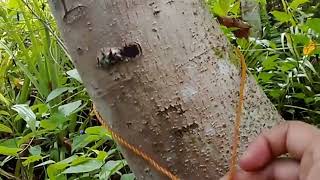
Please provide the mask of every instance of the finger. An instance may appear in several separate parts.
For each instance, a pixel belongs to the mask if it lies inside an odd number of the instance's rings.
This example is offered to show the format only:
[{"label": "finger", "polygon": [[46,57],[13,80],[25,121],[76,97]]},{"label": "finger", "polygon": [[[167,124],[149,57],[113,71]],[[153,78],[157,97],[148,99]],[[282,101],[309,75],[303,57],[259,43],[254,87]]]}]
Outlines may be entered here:
[{"label": "finger", "polygon": [[248,148],[244,155],[240,159],[240,167],[247,171],[255,171],[260,169],[264,167],[271,161],[275,158],[279,156],[288,152],[292,157],[296,159],[300,159],[305,151],[312,141],[315,136],[319,135],[318,130],[314,127],[305,123],[293,121],[291,122],[287,122],[275,127],[259,136],[256,140],[251,143]]},{"label": "finger", "polygon": [[318,180],[320,176],[320,164],[319,162],[313,166],[310,171],[307,177],[307,178],[304,179],[309,180]]},{"label": "finger", "polygon": [[[259,171],[257,171],[247,172],[243,170],[239,170],[236,175],[234,180],[271,180],[269,179],[278,180],[299,180],[299,164],[297,161],[290,159],[277,159],[265,168]],[[223,178],[219,180],[226,180],[229,178],[226,176]]]}]

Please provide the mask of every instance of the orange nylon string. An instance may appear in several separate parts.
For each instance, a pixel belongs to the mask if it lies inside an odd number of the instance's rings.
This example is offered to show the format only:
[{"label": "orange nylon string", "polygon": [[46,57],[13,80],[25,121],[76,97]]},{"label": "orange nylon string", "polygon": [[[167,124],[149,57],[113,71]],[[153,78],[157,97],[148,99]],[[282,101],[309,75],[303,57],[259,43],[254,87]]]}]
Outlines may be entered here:
[{"label": "orange nylon string", "polygon": [[229,180],[233,180],[235,176],[236,172],[237,161],[238,153],[238,149],[240,142],[240,133],[241,117],[243,108],[244,100],[245,86],[247,73],[246,72],[247,69],[244,56],[243,55],[240,51],[239,48],[236,48],[236,53],[238,57],[239,55],[241,67],[241,78],[240,85],[239,100],[238,105],[236,111],[236,117],[235,121],[233,138],[232,151],[232,155],[231,159],[230,164]]},{"label": "orange nylon string", "polygon": [[180,180],[180,179],[158,163],[152,158],[147,154],[133,145],[129,143],[122,137],[110,128],[102,118],[98,112],[97,111],[95,106],[93,104],[93,111],[95,114],[98,120],[104,128],[108,130],[111,134],[114,139],[115,140],[120,144],[132,151],[132,152],[146,161],[151,165],[158,171],[162,173],[168,177],[172,180]]}]

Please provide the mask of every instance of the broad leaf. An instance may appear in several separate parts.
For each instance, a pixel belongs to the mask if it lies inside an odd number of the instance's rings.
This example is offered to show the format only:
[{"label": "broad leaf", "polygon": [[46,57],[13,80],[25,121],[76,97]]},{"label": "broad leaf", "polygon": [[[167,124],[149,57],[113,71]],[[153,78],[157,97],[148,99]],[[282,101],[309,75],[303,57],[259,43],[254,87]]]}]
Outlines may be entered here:
[{"label": "broad leaf", "polygon": [[82,148],[86,146],[90,143],[97,141],[100,139],[101,139],[101,137],[97,135],[91,135],[86,134],[78,136],[77,136],[73,139],[72,148],[72,152],[76,151],[78,149]]},{"label": "broad leaf", "polygon": [[0,146],[0,154],[10,156],[16,156],[18,155],[18,151],[19,152],[23,149],[19,148],[11,148],[3,146]]},{"label": "broad leaf", "polygon": [[42,156],[38,155],[34,155],[36,156],[30,156],[24,161],[22,163],[23,166],[27,166],[31,163],[38,161],[42,159]]},{"label": "broad leaf", "polygon": [[67,74],[72,78],[80,82],[81,84],[82,82],[81,78],[77,70],[76,69],[72,69],[74,70],[67,71]]},{"label": "broad leaf", "polygon": [[276,20],[282,23],[290,22],[292,18],[291,15],[290,15],[285,12],[278,11],[275,11],[271,12],[273,16],[274,16]]},{"label": "broad leaf", "polygon": [[19,145],[17,144],[18,138],[11,138],[13,139],[8,139],[1,142],[0,145],[1,146],[3,146],[9,148],[19,148]]},{"label": "broad leaf", "polygon": [[64,88],[59,88],[52,91],[48,96],[46,102],[48,102],[52,100],[66,92],[69,91],[69,92],[74,90],[76,88],[68,87],[62,87]]},{"label": "broad leaf", "polygon": [[299,99],[304,99],[306,97],[304,93],[297,93],[292,96]]},{"label": "broad leaf", "polygon": [[109,161],[103,166],[101,171],[99,175],[99,178],[102,179],[107,179],[121,169],[125,166],[127,165],[126,161],[122,160],[114,161],[111,160]]},{"label": "broad leaf", "polygon": [[66,163],[59,163],[61,162],[54,164],[50,164],[47,169],[47,172],[50,180],[65,180],[67,179],[65,175],[59,175],[61,172],[62,171],[68,167],[68,164]]},{"label": "broad leaf", "polygon": [[289,6],[293,9],[296,10],[297,10],[299,6],[307,2],[309,2],[309,0],[295,0],[291,2]]},{"label": "broad leaf", "polygon": [[57,126],[58,128],[58,123],[54,121],[50,120],[43,120],[40,122],[40,126],[45,129],[50,130],[56,130]]},{"label": "broad leaf", "polygon": [[135,175],[132,173],[128,174],[126,174],[122,175],[120,180],[135,180]]},{"label": "broad leaf", "polygon": [[258,78],[264,82],[269,82],[270,80],[274,75],[274,73],[261,72],[260,74],[259,72]]},{"label": "broad leaf", "polygon": [[97,158],[96,159],[103,161],[110,155],[106,152],[104,151],[100,151],[96,152],[97,154]]},{"label": "broad leaf", "polygon": [[70,157],[54,164],[49,165],[47,169],[48,175],[50,179],[51,180],[61,180],[61,179],[65,180],[67,179],[65,175],[64,174],[60,174],[63,170],[67,168],[71,162],[78,158],[78,156],[76,155],[74,155]]},{"label": "broad leaf", "polygon": [[70,115],[80,107],[82,103],[80,99],[79,101],[74,102],[63,105],[58,107],[58,110],[63,114],[66,116],[69,116]]},{"label": "broad leaf", "polygon": [[310,40],[308,36],[307,35],[299,34],[294,34],[290,37],[292,37],[295,44],[300,44],[304,45],[308,43]]},{"label": "broad leaf", "polygon": [[276,65],[278,64],[276,60],[279,58],[279,55],[274,55],[267,58],[267,59],[262,62],[262,63],[264,70],[270,70],[278,66]]},{"label": "broad leaf", "polygon": [[90,127],[85,130],[86,133],[88,134],[95,135],[99,135],[101,137],[106,137],[106,136],[110,138],[110,139],[112,138],[110,132],[107,131],[106,128],[105,128],[101,126],[97,126],[93,127]]},{"label": "broad leaf", "polygon": [[101,166],[105,163],[102,161],[100,161],[95,159],[91,159],[91,160],[84,162],[84,163],[73,166],[70,167],[63,171],[62,174],[81,173],[90,172],[98,169],[102,167]]},{"label": "broad leaf", "polygon": [[58,113],[52,114],[50,118],[46,120],[42,120],[40,123],[41,127],[42,127],[48,130],[59,130],[63,129],[63,126],[66,121],[68,121],[68,119],[64,114]]},{"label": "broad leaf", "polygon": [[4,95],[0,93],[0,102],[3,102],[6,106],[10,106],[10,101],[5,97],[4,96]]},{"label": "broad leaf", "polygon": [[41,146],[37,145],[38,146],[33,146],[29,148],[30,155],[31,154],[35,156],[36,155],[40,155],[42,150],[41,151]]},{"label": "broad leaf", "polygon": [[12,132],[11,128],[10,128],[3,124],[0,124],[0,132],[12,133]]},{"label": "broad leaf", "polygon": [[91,160],[91,158],[85,156],[81,156],[72,161],[71,166],[73,166],[84,163],[85,162]]},{"label": "broad leaf", "polygon": [[20,105],[15,105],[11,108],[14,110],[24,119],[31,129],[33,131],[37,130],[36,129],[36,124],[37,126],[36,120],[36,116],[33,112],[28,105],[24,104],[18,104]]},{"label": "broad leaf", "polygon": [[56,162],[52,160],[47,160],[49,161],[46,161],[35,166],[34,165],[35,168],[43,166],[50,164],[54,164]]},{"label": "broad leaf", "polygon": [[306,23],[308,27],[315,31],[316,33],[320,34],[320,18],[315,18],[311,19],[308,19]]}]

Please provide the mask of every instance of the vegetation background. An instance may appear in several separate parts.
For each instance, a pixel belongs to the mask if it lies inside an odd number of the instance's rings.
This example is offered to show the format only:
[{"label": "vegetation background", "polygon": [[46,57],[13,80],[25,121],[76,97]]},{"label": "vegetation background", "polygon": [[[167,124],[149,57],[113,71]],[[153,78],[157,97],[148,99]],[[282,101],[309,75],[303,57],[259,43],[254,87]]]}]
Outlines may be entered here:
[{"label": "vegetation background", "polygon": [[[101,127],[92,110],[92,103],[85,89],[77,72],[73,67],[66,49],[60,37],[46,0],[0,0],[0,139],[0,179],[110,179],[131,180],[135,179],[108,131]],[[320,12],[320,2],[316,0],[293,0],[289,1],[281,0],[255,0],[259,5],[259,16],[255,16],[263,25],[258,37],[250,37],[246,39],[237,38],[233,32],[238,29],[220,26],[232,44],[239,46],[245,56],[249,70],[286,120],[299,119],[315,125],[320,125],[320,62],[319,58]],[[210,10],[215,17],[221,17],[242,18],[241,4],[239,0],[206,0]]]}]

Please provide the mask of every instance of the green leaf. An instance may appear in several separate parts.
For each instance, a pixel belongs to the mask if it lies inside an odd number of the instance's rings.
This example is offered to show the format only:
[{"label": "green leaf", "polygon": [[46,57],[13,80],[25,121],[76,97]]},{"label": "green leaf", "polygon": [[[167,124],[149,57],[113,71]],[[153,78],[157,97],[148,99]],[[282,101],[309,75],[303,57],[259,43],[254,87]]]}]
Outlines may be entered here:
[{"label": "green leaf", "polygon": [[77,136],[73,139],[72,148],[72,152],[76,151],[78,149],[82,148],[86,146],[90,143],[94,142],[100,139],[101,137],[97,135],[91,135],[85,134],[83,135]]},{"label": "green leaf", "polygon": [[77,159],[79,156],[78,155],[74,155],[61,161],[58,163],[70,163]]},{"label": "green leaf", "polygon": [[81,77],[80,76],[77,70],[75,69],[71,70],[66,72],[69,76],[70,77],[76,80],[81,83],[82,83]]},{"label": "green leaf", "polygon": [[230,13],[235,14],[235,15],[240,14],[241,6],[241,5],[240,1],[238,1],[236,2],[231,5],[229,12],[230,10]]},{"label": "green leaf", "polygon": [[47,104],[39,103],[40,104],[36,104],[32,106],[32,110],[37,112],[38,114],[42,116],[42,117],[47,115],[48,114],[49,106]]},{"label": "green leaf", "polygon": [[17,142],[17,143],[19,146],[27,142],[33,137],[38,136],[38,137],[42,137],[42,135],[47,134],[48,134],[47,130],[37,130],[39,131],[29,133],[23,136],[21,136]]},{"label": "green leaf", "polygon": [[280,97],[281,95],[282,97],[283,91],[283,90],[278,89],[274,89],[270,91],[269,94],[271,96],[276,99]]},{"label": "green leaf", "polygon": [[258,77],[260,79],[264,82],[269,82],[270,80],[274,75],[274,73],[271,73],[263,72],[259,74]]},{"label": "green leaf", "polygon": [[58,110],[63,114],[66,116],[69,116],[70,115],[80,107],[82,103],[80,99],[79,101],[74,102],[63,105],[58,107]]},{"label": "green leaf", "polygon": [[9,139],[5,140],[0,143],[0,146],[3,146],[9,148],[19,148],[18,143],[17,145],[18,138],[12,138],[14,139]]},{"label": "green leaf", "polygon": [[100,170],[99,178],[102,179],[107,179],[111,176],[117,172],[125,166],[127,165],[126,161],[122,160],[114,161],[110,160],[112,161],[109,161],[103,166],[101,172]]},{"label": "green leaf", "polygon": [[0,110],[0,115],[9,116],[10,116],[10,113],[6,111]]},{"label": "green leaf", "polygon": [[227,16],[227,12],[223,10],[219,3],[215,3],[212,7],[212,12],[217,15],[223,17]]},{"label": "green leaf", "polygon": [[42,159],[42,156],[38,155],[33,155],[35,156],[30,156],[24,161],[22,163],[23,166],[27,166],[31,163],[38,161]]},{"label": "green leaf", "polygon": [[49,165],[47,169],[47,172],[50,180],[58,180],[62,179],[65,180],[67,179],[66,176],[62,175],[63,176],[59,176],[59,173],[64,170],[64,169],[68,167],[68,165],[69,164],[65,163],[57,162],[59,163]]},{"label": "green leaf", "polygon": [[235,2],[235,0],[218,0],[218,1],[217,5],[218,3],[220,7],[223,11],[226,16],[227,16],[230,10],[234,4]]},{"label": "green leaf", "polygon": [[3,102],[6,106],[10,106],[11,103],[10,102],[8,99],[4,97],[4,95],[0,93],[0,102]]},{"label": "green leaf", "polygon": [[135,180],[135,175],[132,173],[128,174],[126,174],[122,175],[120,180]]},{"label": "green leaf", "polygon": [[297,10],[299,6],[307,2],[309,2],[309,0],[295,0],[291,2],[289,6],[293,9],[296,10]]},{"label": "green leaf", "polygon": [[76,88],[68,87],[64,87],[62,88],[58,88],[52,91],[48,96],[46,100],[46,102],[48,102],[54,99],[64,93],[68,91],[71,92]]},{"label": "green leaf", "polygon": [[304,99],[306,97],[304,93],[297,93],[292,96],[299,99]]},{"label": "green leaf", "polygon": [[46,95],[45,94],[45,90],[42,88],[41,87],[37,80],[38,79],[34,76],[32,74],[28,68],[27,67],[27,66],[22,63],[18,60],[15,61],[16,64],[24,73],[30,80],[32,83],[36,88],[41,95],[42,96]]},{"label": "green leaf", "polygon": [[278,11],[272,11],[271,13],[275,18],[276,20],[282,23],[290,22],[292,18],[291,15],[287,14],[289,13]]},{"label": "green leaf", "polygon": [[317,71],[311,63],[310,61],[306,60],[302,63],[307,67],[312,71],[314,71],[312,72],[316,75],[318,75],[318,72]]},{"label": "green leaf", "polygon": [[58,130],[64,129],[63,128],[64,123],[68,121],[68,119],[64,114],[58,113],[56,113],[52,115],[51,116],[50,118],[46,120],[42,120],[40,123],[41,127],[46,129],[49,130],[57,130],[58,127]]},{"label": "green leaf", "polygon": [[280,69],[285,72],[289,72],[288,71],[293,69],[296,68],[296,65],[289,62],[283,62],[285,63],[281,63]]},{"label": "green leaf", "polygon": [[100,135],[98,136],[103,137],[107,136],[111,139],[112,138],[110,132],[109,132],[104,128],[101,126],[96,126],[94,127],[90,127],[85,130],[86,133],[92,135]]},{"label": "green leaf", "polygon": [[20,105],[15,105],[11,108],[14,110],[24,119],[31,129],[33,131],[37,130],[36,129],[36,116],[33,112],[28,105],[24,104],[18,104]]},{"label": "green leaf", "polygon": [[106,152],[104,151],[92,150],[97,154],[97,158],[96,159],[103,161],[110,155]]},{"label": "green leaf", "polygon": [[73,166],[70,167],[63,171],[62,174],[80,173],[90,172],[98,169],[104,164],[103,161],[95,160],[96,159],[91,159],[91,160],[84,162],[84,163]]},{"label": "green leaf", "polygon": [[23,149],[19,148],[11,148],[3,146],[0,146],[0,154],[10,156],[16,156],[18,155],[18,151],[19,152]]},{"label": "green leaf", "polygon": [[12,51],[10,49],[3,41],[0,41],[0,49],[4,49],[6,53],[11,57],[9,58],[14,57],[14,55]]},{"label": "green leaf", "polygon": [[274,55],[267,58],[267,59],[262,62],[262,63],[264,70],[270,70],[275,68],[276,66],[277,68],[278,63],[276,61],[279,57],[279,55]]},{"label": "green leaf", "polygon": [[81,156],[72,161],[71,166],[75,166],[76,165],[81,164],[91,159],[92,158],[84,157],[86,156]]},{"label": "green leaf", "polygon": [[40,126],[45,129],[50,130],[56,130],[57,126],[58,128],[58,123],[56,121],[48,120],[43,120],[40,122]]},{"label": "green leaf", "polygon": [[33,146],[29,148],[30,155],[31,153],[33,156],[37,155],[41,155],[41,150],[42,152],[41,147],[42,146],[36,145],[38,146]]},{"label": "green leaf", "polygon": [[310,42],[310,40],[308,36],[307,35],[299,34],[295,34],[293,35],[292,36],[293,40],[295,44],[299,44],[304,45]]},{"label": "green leaf", "polygon": [[15,0],[8,0],[7,5],[8,8],[11,9],[18,9],[19,7],[19,5],[17,1]]},{"label": "green leaf", "polygon": [[78,158],[78,156],[76,155],[74,155],[61,161],[57,163],[49,165],[47,169],[48,175],[50,179],[51,180],[64,179],[62,180],[67,179],[65,175],[59,175],[62,171],[68,167],[71,162]]},{"label": "green leaf", "polygon": [[0,132],[12,133],[14,131],[10,130],[12,129],[3,124],[0,124]]},{"label": "green leaf", "polygon": [[[7,13],[5,9],[0,6],[0,17],[2,17],[6,22],[7,18]],[[1,5],[1,4],[0,3],[0,5]]]},{"label": "green leaf", "polygon": [[320,34],[320,18],[315,18],[311,19],[308,19],[306,23],[309,28],[310,28],[317,33]]},{"label": "green leaf", "polygon": [[47,160],[49,161],[46,161],[35,166],[34,165],[35,168],[43,166],[50,164],[54,164],[56,162],[52,160]]},{"label": "green leaf", "polygon": [[305,98],[304,100],[306,104],[309,104],[315,101],[315,98],[313,97],[307,97],[309,98]]}]

